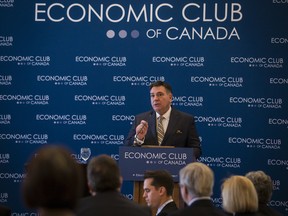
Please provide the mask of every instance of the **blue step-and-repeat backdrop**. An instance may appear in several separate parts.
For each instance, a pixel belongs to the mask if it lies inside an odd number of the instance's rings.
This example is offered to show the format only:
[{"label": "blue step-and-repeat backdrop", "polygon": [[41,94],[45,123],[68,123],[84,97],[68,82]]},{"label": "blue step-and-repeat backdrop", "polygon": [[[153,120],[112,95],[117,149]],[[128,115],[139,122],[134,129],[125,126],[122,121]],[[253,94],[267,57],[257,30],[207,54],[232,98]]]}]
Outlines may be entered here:
[{"label": "blue step-and-repeat backdrop", "polygon": [[[68,145],[78,162],[84,162],[81,152],[85,147],[91,150],[91,156],[106,153],[118,160],[119,155],[118,148],[122,145],[136,114],[150,109],[149,84],[160,79],[173,85],[173,107],[194,115],[200,138],[202,142],[203,154],[199,160],[214,169],[216,181],[213,198],[215,205],[221,206],[220,186],[223,179],[232,174],[244,175],[248,171],[263,170],[273,178],[274,191],[270,206],[288,215],[288,153],[288,0],[267,0],[225,1],[215,0],[207,1],[195,0],[131,1],[109,0],[97,1],[87,0],[79,1],[57,0],[0,0],[0,204],[8,206],[12,209],[14,215],[36,215],[35,211],[28,210],[23,203],[20,190],[22,182],[25,176],[24,165],[26,161],[38,148],[51,143]],[[123,194],[132,200],[133,183],[126,181],[122,189]]]}]

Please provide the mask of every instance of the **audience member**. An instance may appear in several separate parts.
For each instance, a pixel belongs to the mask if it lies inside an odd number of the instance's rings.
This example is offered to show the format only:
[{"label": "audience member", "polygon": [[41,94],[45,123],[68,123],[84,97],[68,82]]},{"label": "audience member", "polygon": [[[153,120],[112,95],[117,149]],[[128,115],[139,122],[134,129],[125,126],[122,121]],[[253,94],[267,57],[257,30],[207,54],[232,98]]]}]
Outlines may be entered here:
[{"label": "audience member", "polygon": [[282,214],[280,213],[268,206],[268,204],[271,199],[273,191],[273,184],[271,179],[269,175],[266,174],[262,171],[252,171],[248,173],[247,172],[246,177],[250,179],[254,185],[258,195],[258,212],[259,212],[264,215],[271,216],[282,216]]},{"label": "audience member", "polygon": [[257,213],[258,209],[258,199],[256,190],[253,184],[247,177],[236,175],[235,175],[228,178],[223,182],[222,187],[221,186],[222,192],[223,208],[225,212],[234,216],[256,216],[260,215]]},{"label": "audience member", "polygon": [[172,177],[170,173],[164,170],[158,170],[154,171],[146,171],[144,175],[144,180],[143,191],[144,189],[143,197],[145,200],[148,206],[149,206],[154,210],[156,211],[156,215],[159,216],[165,216],[172,212],[176,211],[178,209],[177,206],[172,197],[173,195],[174,186],[174,182]]},{"label": "audience member", "polygon": [[91,195],[80,200],[76,210],[76,214],[80,216],[109,216],[113,215],[134,216],[147,216],[151,215],[151,211],[148,207],[144,207],[137,204],[123,196],[120,192],[120,188],[122,183],[122,179],[119,168],[115,160],[107,155],[101,155],[92,158],[89,162],[87,168],[87,180]]},{"label": "audience member", "polygon": [[198,162],[194,162],[187,165],[179,171],[180,176],[179,183],[182,197],[184,201],[188,206],[182,209],[180,209],[168,216],[189,216],[193,215],[210,216],[221,216],[225,215],[223,211],[215,207],[212,202],[211,197],[213,192],[214,180],[214,173],[209,167],[202,163]]},{"label": "audience member", "polygon": [[79,167],[75,160],[71,157],[71,153],[66,148],[58,146],[45,146],[39,150],[35,156],[28,162],[26,176],[23,183],[23,193],[24,199],[28,207],[37,209],[40,216],[69,216],[75,215],[73,211],[76,205],[81,189]]}]

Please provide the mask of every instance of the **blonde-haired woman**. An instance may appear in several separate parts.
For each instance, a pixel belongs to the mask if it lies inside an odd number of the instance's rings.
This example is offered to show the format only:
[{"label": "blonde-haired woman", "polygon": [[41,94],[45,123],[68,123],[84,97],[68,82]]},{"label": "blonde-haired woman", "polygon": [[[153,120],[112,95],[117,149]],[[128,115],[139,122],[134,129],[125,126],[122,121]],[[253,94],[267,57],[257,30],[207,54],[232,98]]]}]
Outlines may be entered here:
[{"label": "blonde-haired woman", "polygon": [[247,177],[236,175],[235,175],[228,178],[223,182],[222,187],[223,210],[229,215],[240,216],[256,216],[258,215],[257,210],[258,212],[258,198],[256,190],[252,182]]}]

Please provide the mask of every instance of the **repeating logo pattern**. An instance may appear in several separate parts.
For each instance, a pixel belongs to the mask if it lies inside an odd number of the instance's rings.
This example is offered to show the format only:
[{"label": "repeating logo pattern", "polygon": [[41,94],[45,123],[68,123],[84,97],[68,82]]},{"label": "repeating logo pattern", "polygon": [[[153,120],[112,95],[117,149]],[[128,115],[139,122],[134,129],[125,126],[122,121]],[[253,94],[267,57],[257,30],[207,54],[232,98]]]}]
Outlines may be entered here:
[{"label": "repeating logo pattern", "polygon": [[[269,8],[270,17],[261,9],[256,1],[212,2],[167,0],[163,2],[148,1],[139,4],[131,1],[97,2],[85,1],[38,1],[0,0],[0,165],[0,203],[13,207],[13,215],[37,215],[16,204],[14,197],[20,195],[16,190],[26,176],[22,166],[32,153],[41,147],[50,144],[64,144],[71,148],[73,159],[82,164],[86,164],[93,156],[104,153],[119,161],[119,147],[124,145],[124,141],[137,114],[151,109],[149,85],[157,80],[169,82],[173,88],[172,106],[194,116],[195,123],[202,145],[203,151],[199,161],[209,165],[215,173],[215,184],[216,192],[211,199],[220,208],[223,202],[218,191],[222,179],[231,174],[244,174],[251,170],[262,170],[270,174],[273,181],[274,193],[269,205],[286,214],[288,209],[286,192],[288,188],[284,183],[288,177],[287,149],[288,145],[288,125],[287,26],[287,0],[274,0],[261,2],[261,8]],[[133,199],[133,189],[124,180],[123,191],[129,199]],[[179,156],[171,159],[176,163],[184,159]],[[169,157],[164,163],[167,167],[171,161]],[[257,23],[257,28],[250,23]]]}]

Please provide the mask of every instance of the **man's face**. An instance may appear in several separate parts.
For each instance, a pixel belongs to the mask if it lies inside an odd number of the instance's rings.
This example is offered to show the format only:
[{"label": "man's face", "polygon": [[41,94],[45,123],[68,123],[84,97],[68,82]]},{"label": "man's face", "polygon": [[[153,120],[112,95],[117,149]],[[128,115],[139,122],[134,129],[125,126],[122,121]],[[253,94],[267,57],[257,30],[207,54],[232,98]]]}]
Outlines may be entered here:
[{"label": "man's face", "polygon": [[153,180],[152,178],[148,178],[144,180],[143,191],[143,197],[145,200],[148,206],[152,207],[150,208],[155,208],[157,209],[160,205],[161,198],[160,193],[160,189],[157,190],[154,185],[153,187],[151,184]]},{"label": "man's face", "polygon": [[166,91],[165,87],[161,86],[157,87],[154,87],[150,90],[150,94],[151,104],[155,112],[159,113],[161,115],[165,114],[168,110],[171,104],[172,100],[172,93]]}]

